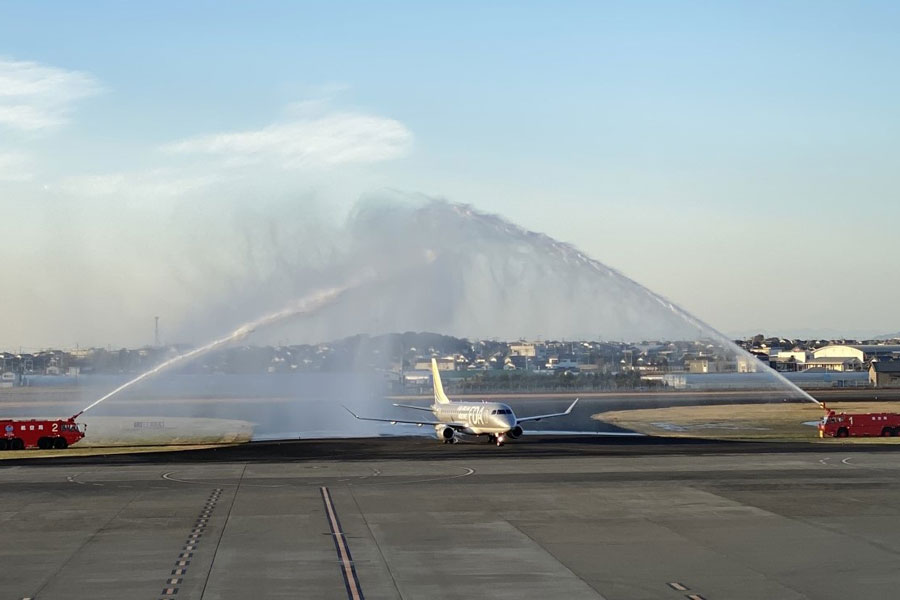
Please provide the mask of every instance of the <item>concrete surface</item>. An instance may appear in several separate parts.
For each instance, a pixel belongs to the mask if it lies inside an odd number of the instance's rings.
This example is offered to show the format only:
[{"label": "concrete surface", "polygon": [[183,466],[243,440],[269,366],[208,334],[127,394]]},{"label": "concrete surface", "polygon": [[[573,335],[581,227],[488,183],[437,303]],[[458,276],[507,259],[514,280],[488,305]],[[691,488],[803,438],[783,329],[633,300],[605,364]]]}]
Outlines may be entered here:
[{"label": "concrete surface", "polygon": [[[3,598],[53,600],[152,598],[192,599],[351,598],[355,592],[344,576],[357,577],[362,598],[501,598],[712,599],[893,598],[900,583],[900,454],[894,448],[579,438],[526,438],[501,448],[483,444],[442,445],[428,439],[387,439],[250,444],[231,448],[170,454],[8,461],[0,464],[0,585]],[[328,489],[339,529],[334,534],[321,488]],[[346,548],[353,562],[342,560],[340,548]]]}]

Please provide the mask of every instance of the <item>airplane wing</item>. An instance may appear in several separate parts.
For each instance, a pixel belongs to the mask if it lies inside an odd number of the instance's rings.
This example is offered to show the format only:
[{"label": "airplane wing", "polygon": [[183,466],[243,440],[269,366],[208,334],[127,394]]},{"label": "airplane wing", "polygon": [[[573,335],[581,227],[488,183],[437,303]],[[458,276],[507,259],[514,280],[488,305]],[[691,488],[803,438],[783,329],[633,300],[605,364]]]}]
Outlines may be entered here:
[{"label": "airplane wing", "polygon": [[393,424],[404,424],[427,425],[444,425],[459,430],[465,428],[465,425],[461,423],[434,421],[419,421],[396,419],[374,418],[360,416],[355,413],[345,406],[344,409],[357,419],[370,421],[385,422]]},{"label": "airplane wing", "polygon": [[393,406],[406,408],[425,411],[432,412],[432,407],[426,407],[410,405],[397,403],[394,403]]},{"label": "airplane wing", "polygon": [[539,415],[531,416],[520,418],[517,417],[517,423],[532,421],[539,421],[543,419],[556,417],[569,415],[577,403],[580,398],[576,398],[570,406],[564,412]]}]

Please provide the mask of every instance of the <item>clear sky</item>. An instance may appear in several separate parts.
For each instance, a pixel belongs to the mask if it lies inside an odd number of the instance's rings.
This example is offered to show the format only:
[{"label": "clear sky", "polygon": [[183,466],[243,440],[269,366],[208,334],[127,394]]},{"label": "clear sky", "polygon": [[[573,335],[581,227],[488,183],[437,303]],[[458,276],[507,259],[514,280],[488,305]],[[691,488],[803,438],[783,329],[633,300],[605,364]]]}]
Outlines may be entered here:
[{"label": "clear sky", "polygon": [[310,211],[345,212],[360,195],[383,188],[419,192],[469,204],[570,243],[678,303],[727,333],[821,332],[849,336],[899,331],[900,178],[900,5],[896,2],[333,2],[0,2],[0,229],[6,275],[0,281],[0,347],[141,342],[137,329],[153,308],[117,299],[104,309],[108,323],[95,334],[65,332],[78,302],[95,303],[81,288],[125,286],[138,297],[153,289],[158,263],[140,263],[171,236],[172,217],[204,209],[236,214],[277,197],[310,203]]}]

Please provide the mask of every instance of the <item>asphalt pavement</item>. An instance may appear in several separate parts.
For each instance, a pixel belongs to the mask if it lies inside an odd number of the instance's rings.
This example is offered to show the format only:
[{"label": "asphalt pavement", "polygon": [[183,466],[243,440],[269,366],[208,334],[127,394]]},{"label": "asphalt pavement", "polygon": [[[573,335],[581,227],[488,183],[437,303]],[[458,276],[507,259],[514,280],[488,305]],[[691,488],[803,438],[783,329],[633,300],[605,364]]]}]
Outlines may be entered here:
[{"label": "asphalt pavement", "polygon": [[893,598],[900,583],[900,453],[892,446],[728,443],[683,440],[528,437],[500,448],[483,443],[444,445],[420,437],[266,443],[188,452],[0,462],[0,595],[5,598],[65,599],[448,598],[769,599]]}]

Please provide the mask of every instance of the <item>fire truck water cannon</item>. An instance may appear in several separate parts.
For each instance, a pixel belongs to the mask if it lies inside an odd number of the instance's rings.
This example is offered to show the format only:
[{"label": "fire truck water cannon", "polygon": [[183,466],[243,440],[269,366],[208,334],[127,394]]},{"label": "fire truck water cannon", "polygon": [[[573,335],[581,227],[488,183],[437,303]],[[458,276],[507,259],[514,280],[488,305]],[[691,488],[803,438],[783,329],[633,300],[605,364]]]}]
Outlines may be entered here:
[{"label": "fire truck water cannon", "polygon": [[50,420],[44,419],[6,419],[0,418],[0,451],[7,450],[42,449],[64,449],[84,438],[86,431],[86,425],[78,425],[75,420],[78,414],[70,418]]}]

